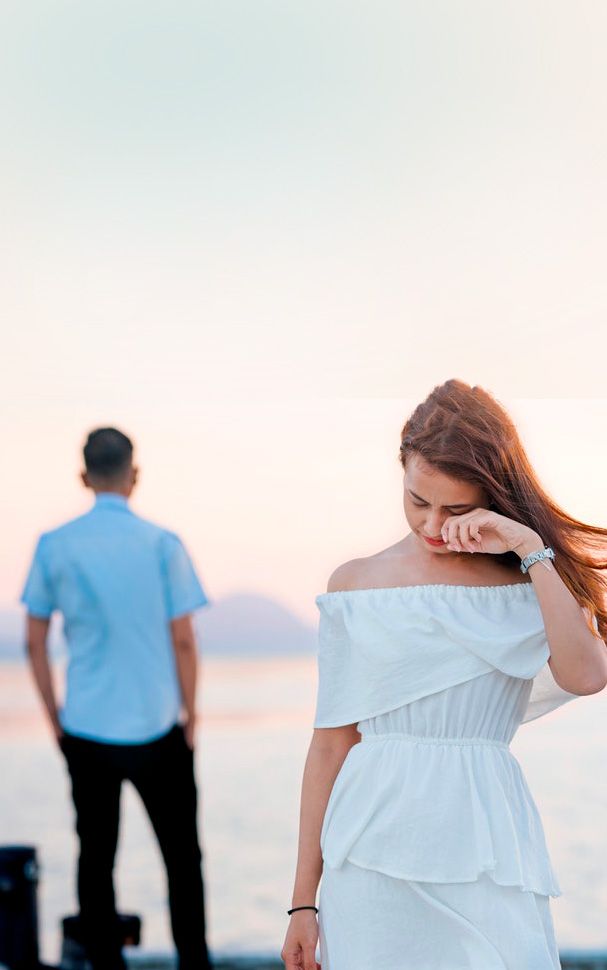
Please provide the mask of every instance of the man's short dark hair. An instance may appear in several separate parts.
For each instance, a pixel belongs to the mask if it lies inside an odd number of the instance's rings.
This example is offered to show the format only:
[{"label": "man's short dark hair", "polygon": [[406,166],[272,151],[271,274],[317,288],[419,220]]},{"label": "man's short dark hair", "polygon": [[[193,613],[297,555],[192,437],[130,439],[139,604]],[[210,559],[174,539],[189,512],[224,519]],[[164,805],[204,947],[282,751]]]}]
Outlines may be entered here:
[{"label": "man's short dark hair", "polygon": [[107,427],[96,429],[90,432],[83,449],[84,459],[87,472],[91,475],[103,479],[111,480],[120,477],[132,463],[133,445],[130,439],[122,432],[115,428]]}]

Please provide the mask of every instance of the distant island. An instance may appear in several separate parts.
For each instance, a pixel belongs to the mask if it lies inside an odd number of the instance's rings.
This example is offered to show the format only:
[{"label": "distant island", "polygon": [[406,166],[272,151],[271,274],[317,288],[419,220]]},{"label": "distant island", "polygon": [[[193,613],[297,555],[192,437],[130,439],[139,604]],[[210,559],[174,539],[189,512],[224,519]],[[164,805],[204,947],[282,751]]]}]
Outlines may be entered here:
[{"label": "distant island", "polygon": [[[315,629],[305,624],[283,605],[271,598],[249,593],[238,593],[214,600],[211,605],[198,612],[195,623],[202,655],[231,657],[292,656],[316,653],[317,634]],[[0,610],[0,661],[23,659],[23,612],[17,607]],[[64,652],[60,623],[54,621],[51,640],[53,656],[59,656]]]}]

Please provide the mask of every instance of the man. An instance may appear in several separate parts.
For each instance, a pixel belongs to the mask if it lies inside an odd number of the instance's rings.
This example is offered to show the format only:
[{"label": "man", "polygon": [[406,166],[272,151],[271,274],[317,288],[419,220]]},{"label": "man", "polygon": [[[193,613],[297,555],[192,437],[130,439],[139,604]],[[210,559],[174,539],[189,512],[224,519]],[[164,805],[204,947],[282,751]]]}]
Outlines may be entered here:
[{"label": "man", "polygon": [[[34,678],[69,770],[79,839],[78,892],[86,950],[94,970],[121,970],[125,967],[118,935],[113,882],[113,868],[118,836],[121,782],[128,779],[139,792],[154,829],[166,867],[172,930],[181,970],[203,970],[210,966],[205,937],[204,895],[196,817],[197,799],[193,761],[197,656],[191,613],[208,601],[179,537],[137,516],[127,503],[138,478],[129,437],[112,427],[91,431],[85,444],[83,482],[96,496],[91,511],[40,537],[22,597],[27,607],[27,649]],[[68,651],[66,695],[62,710],[58,709],[47,652],[47,635],[52,612],[62,612]]]}]

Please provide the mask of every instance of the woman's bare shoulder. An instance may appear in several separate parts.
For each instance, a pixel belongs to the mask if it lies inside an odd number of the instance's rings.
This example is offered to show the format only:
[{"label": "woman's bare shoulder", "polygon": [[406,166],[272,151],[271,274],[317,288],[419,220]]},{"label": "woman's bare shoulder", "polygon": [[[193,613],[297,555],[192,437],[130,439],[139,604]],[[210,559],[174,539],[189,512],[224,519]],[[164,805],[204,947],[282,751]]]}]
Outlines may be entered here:
[{"label": "woman's bare shoulder", "polygon": [[354,559],[343,563],[337,567],[329,577],[327,585],[327,592],[335,592],[359,588],[361,579],[364,574],[364,565],[365,559]]},{"label": "woman's bare shoulder", "polygon": [[352,559],[342,564],[335,569],[329,578],[327,586],[327,592],[333,592],[375,587],[380,585],[387,565],[390,558],[399,544],[394,545],[368,556]]}]

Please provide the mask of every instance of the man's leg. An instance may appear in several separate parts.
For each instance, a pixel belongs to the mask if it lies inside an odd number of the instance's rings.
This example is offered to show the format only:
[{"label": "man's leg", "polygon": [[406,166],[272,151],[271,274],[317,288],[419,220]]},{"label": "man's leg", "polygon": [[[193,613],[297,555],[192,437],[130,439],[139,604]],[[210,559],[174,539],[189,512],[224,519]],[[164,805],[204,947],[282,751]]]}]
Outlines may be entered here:
[{"label": "man's leg", "polygon": [[71,779],[73,800],[76,811],[76,827],[80,843],[77,884],[83,935],[88,958],[95,970],[123,970],[126,966],[121,954],[115,905],[113,870],[118,836],[121,780],[118,768],[112,757],[112,746],[65,735],[62,744]]},{"label": "man's leg", "polygon": [[197,796],[194,772],[193,753],[186,744],[182,729],[176,726],[169,734],[142,747],[139,757],[135,758],[129,776],[141,796],[155,831],[167,870],[169,898],[172,931],[179,958],[179,970],[206,970],[211,967],[206,942],[205,909],[201,861],[202,857],[197,830]]}]

